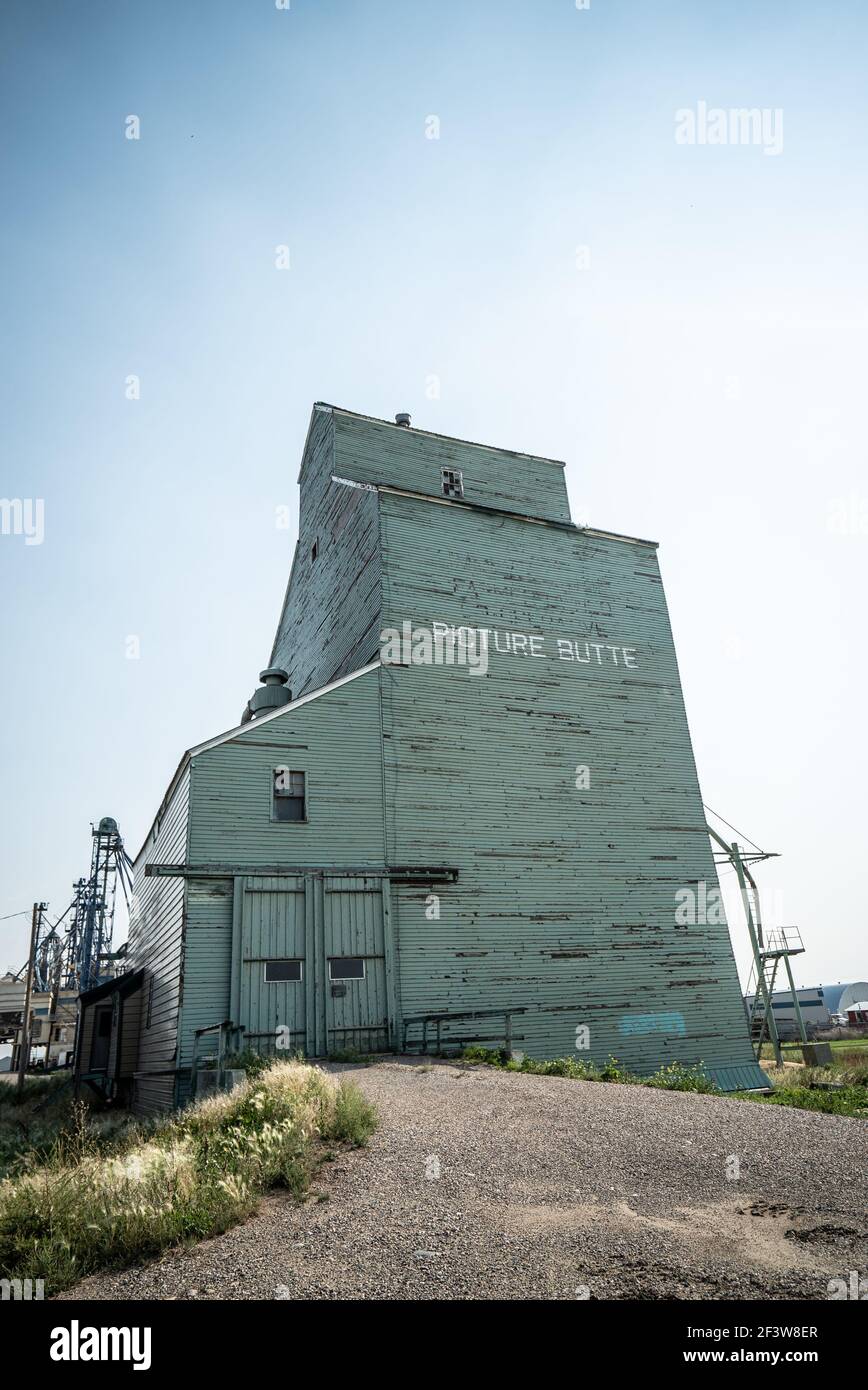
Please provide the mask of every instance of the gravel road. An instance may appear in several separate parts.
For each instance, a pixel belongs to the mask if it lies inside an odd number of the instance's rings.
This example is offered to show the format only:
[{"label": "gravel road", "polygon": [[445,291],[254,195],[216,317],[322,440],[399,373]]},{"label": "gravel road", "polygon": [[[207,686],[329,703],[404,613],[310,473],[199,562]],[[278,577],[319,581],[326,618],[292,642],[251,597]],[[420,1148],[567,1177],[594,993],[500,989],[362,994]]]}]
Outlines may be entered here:
[{"label": "gravel road", "polygon": [[218,1238],[122,1273],[91,1277],[63,1296],[72,1299],[577,1299],[827,1298],[828,1279],[868,1271],[868,1222],[865,1178],[868,1129],[864,1122],[714,1097],[498,1072],[487,1068],[392,1058],[367,1068],[328,1067],[349,1073],[380,1109],[381,1125],[367,1150],[344,1153],[322,1168],[310,1199],[299,1207],[287,1195],[269,1195],[256,1217]]}]

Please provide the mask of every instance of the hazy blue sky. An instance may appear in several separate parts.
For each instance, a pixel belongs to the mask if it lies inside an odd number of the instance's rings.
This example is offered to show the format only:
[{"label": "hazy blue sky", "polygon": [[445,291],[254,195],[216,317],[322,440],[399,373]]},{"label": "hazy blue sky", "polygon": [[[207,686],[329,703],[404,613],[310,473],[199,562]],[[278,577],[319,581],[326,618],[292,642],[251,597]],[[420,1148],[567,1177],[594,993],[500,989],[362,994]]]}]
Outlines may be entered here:
[{"label": "hazy blue sky", "polygon": [[[780,858],[761,872],[771,918],[801,926],[809,946],[799,982],[865,978],[866,562],[868,551],[865,397],[867,18],[862,1],[596,0],[583,12],[570,0],[291,0],[208,0],[2,0],[2,55],[3,497],[45,499],[44,543],[1,534],[3,695],[0,916],[45,897],[59,913],[89,861],[91,820],[114,814],[135,854],[183,749],[235,724],[269,654],[295,536],[275,526],[275,507],[296,504],[296,468],[315,398],[384,417],[408,409],[420,427],[565,459],[575,519],[658,540],[705,800]],[[676,111],[701,104],[782,112],[783,145],[676,143]],[[0,922],[0,970],[25,959],[27,921]],[[742,968],[748,951],[739,914],[733,932]],[[275,268],[275,247],[290,247],[290,269]],[[140,377],[140,400],[125,398],[128,376]],[[140,139],[124,138],[128,116],[139,116]],[[127,659],[127,637],[140,639],[140,659]]]}]

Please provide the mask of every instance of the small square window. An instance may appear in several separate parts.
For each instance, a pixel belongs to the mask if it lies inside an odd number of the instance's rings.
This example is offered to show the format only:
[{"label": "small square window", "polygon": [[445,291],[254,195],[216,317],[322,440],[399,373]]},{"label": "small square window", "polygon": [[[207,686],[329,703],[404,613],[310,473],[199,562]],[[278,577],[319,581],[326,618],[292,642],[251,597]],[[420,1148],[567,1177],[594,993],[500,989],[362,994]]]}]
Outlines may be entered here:
[{"label": "small square window", "polygon": [[462,499],[464,495],[463,473],[459,470],[443,467],[441,471],[441,490],[444,497]]},{"label": "small square window", "polygon": [[306,818],[306,789],[304,772],[291,770],[281,765],[273,770],[272,820],[280,822],[304,822]]},{"label": "small square window", "polygon": [[365,978],[365,966],[363,958],[342,957],[329,959],[329,980],[352,980],[357,979],[361,980]]},{"label": "small square window", "polygon": [[300,982],[303,977],[303,962],[299,959],[275,959],[264,962],[264,982]]}]

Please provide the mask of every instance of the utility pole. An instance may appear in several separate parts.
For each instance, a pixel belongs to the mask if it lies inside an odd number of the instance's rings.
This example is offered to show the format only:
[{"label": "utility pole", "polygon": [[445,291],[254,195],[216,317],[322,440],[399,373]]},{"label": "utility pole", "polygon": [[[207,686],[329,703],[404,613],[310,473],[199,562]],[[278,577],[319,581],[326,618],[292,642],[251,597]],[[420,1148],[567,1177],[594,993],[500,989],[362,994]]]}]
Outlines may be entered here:
[{"label": "utility pole", "polygon": [[47,1027],[48,1033],[45,1058],[45,1068],[47,1074],[50,1064],[52,1036],[54,1031],[61,985],[61,974],[63,963],[63,952],[61,940],[56,937],[55,963],[50,988],[49,1010]]},{"label": "utility pole", "polygon": [[48,905],[44,903],[34,903],[32,911],[32,923],[30,949],[27,971],[26,989],[19,1048],[17,1087],[20,1093],[23,1087],[30,1051],[30,1011],[35,962],[36,945],[42,914]]}]

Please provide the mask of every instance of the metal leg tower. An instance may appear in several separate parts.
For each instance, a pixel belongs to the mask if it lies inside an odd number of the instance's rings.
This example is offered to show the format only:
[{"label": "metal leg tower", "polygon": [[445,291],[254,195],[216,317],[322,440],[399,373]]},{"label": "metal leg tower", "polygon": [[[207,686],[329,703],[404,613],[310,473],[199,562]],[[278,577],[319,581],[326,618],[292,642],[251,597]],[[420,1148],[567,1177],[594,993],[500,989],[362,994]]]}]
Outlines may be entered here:
[{"label": "metal leg tower", "polygon": [[760,852],[748,856],[736,842],[728,843],[711,827],[707,826],[708,832],[735,869],[743,902],[753,956],[753,961],[747,993],[752,994],[748,1020],[756,1058],[760,1060],[763,1043],[767,1034],[771,1043],[777,1065],[782,1065],[782,1050],[775,1017],[772,997],[779,968],[783,961],[800,1040],[803,1045],[808,1042],[790,962],[792,956],[805,953],[799,929],[795,928],[773,928],[769,933],[764,932],[758,888],[747,864],[747,859],[760,860],[773,856]]},{"label": "metal leg tower", "polygon": [[93,840],[90,876],[76,898],[81,913],[77,928],[76,956],[74,971],[80,992],[85,992],[98,984],[110,956],[118,872],[123,874],[126,857],[117,823],[112,817],[103,817],[92,833]]}]

